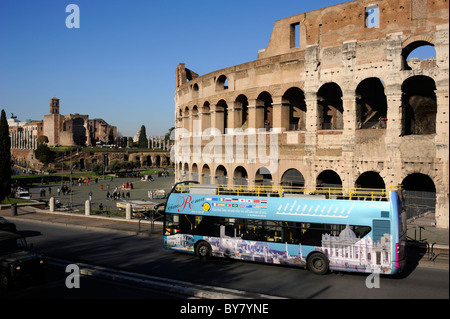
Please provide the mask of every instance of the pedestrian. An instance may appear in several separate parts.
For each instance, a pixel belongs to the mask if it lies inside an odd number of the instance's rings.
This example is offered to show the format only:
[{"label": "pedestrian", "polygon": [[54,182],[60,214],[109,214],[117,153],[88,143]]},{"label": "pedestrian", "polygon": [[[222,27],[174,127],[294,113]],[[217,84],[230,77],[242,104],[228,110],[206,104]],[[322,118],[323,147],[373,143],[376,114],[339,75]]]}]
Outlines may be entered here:
[{"label": "pedestrian", "polygon": [[59,187],[57,189],[57,195],[60,196],[60,193],[61,191]]},{"label": "pedestrian", "polygon": [[92,192],[89,192],[89,201],[93,200],[92,199]]}]

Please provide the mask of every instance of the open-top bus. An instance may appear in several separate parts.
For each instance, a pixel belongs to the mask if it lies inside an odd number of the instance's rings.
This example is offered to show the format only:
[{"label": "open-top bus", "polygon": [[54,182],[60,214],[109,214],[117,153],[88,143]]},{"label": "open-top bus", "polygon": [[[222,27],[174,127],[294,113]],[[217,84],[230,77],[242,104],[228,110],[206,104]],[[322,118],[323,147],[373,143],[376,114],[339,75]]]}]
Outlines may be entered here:
[{"label": "open-top bus", "polygon": [[398,190],[348,190],[327,188],[323,189],[257,187],[202,185],[195,182],[182,182],[175,185],[168,197],[165,207],[163,236],[165,248],[195,254],[202,258],[223,257],[243,260],[303,267],[317,274],[324,274],[331,270],[391,274],[397,273],[403,269],[405,259],[406,226]]}]

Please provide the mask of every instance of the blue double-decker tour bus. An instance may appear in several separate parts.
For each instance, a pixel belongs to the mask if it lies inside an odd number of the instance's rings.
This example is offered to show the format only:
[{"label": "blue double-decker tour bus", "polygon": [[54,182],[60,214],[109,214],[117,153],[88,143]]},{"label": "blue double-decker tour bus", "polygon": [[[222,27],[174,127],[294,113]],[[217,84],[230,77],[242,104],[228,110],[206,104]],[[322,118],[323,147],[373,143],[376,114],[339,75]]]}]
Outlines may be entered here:
[{"label": "blue double-decker tour bus", "polygon": [[165,248],[195,254],[204,259],[214,256],[267,263],[304,267],[317,274],[326,274],[329,270],[389,274],[395,274],[402,270],[405,260],[406,225],[398,190],[349,190],[326,188],[317,188],[310,190],[305,188],[267,187],[257,187],[202,185],[195,182],[182,182],[175,185],[168,197],[165,207],[163,238]]}]

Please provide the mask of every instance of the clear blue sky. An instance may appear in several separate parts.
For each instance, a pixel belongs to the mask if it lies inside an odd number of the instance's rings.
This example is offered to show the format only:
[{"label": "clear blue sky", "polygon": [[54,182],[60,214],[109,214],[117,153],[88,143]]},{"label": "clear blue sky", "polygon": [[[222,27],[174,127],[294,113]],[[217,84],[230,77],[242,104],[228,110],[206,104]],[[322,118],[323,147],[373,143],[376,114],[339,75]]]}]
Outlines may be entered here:
[{"label": "clear blue sky", "polygon": [[[40,120],[49,112],[49,100],[53,97],[60,98],[60,114],[78,113],[87,115],[91,118],[102,118],[115,127],[125,136],[133,136],[144,124],[148,135],[163,135],[174,125],[174,106],[175,70],[179,62],[201,75],[223,68],[255,60],[258,51],[268,45],[273,26],[276,20],[297,14],[344,2],[339,0],[308,1],[290,0],[213,1],[209,0],[177,1],[129,0],[0,0],[0,109],[5,109],[9,118],[12,112],[23,122],[27,119]],[[80,10],[80,29],[70,29],[66,27],[66,6],[73,3],[78,5]]]}]

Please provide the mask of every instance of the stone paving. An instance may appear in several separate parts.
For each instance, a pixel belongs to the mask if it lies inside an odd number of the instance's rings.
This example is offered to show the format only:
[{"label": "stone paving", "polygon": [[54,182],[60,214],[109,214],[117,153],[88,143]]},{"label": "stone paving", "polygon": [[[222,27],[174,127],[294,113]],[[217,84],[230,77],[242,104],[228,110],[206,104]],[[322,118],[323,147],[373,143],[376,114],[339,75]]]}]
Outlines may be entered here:
[{"label": "stone paving", "polygon": [[[127,191],[130,191],[130,200],[143,200],[152,201],[158,203],[164,202],[164,199],[151,199],[147,196],[149,191],[154,191],[158,189],[164,189],[168,194],[174,185],[174,176],[162,177],[153,176],[154,181],[143,181],[139,178],[114,178],[109,177],[98,179],[97,183],[92,179],[90,183],[73,185],[73,195],[65,194],[61,191],[58,196],[58,189],[61,189],[62,184],[58,183],[45,185],[35,185],[29,189],[33,199],[48,201],[52,197],[60,201],[61,205],[67,208],[71,206],[73,211],[84,211],[86,200],[89,200],[89,193],[92,193],[91,206],[91,210],[98,210],[100,205],[103,204],[103,210],[110,211],[119,211],[116,205],[118,202],[126,200]],[[122,198],[114,200],[113,198],[107,199],[107,193],[112,194],[116,187],[120,192]],[[134,184],[132,189],[123,189],[122,185],[126,186],[126,182]],[[41,189],[45,191],[45,196],[41,196]],[[64,185],[70,186],[67,182]]]}]

